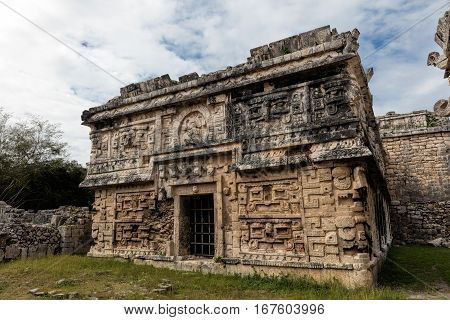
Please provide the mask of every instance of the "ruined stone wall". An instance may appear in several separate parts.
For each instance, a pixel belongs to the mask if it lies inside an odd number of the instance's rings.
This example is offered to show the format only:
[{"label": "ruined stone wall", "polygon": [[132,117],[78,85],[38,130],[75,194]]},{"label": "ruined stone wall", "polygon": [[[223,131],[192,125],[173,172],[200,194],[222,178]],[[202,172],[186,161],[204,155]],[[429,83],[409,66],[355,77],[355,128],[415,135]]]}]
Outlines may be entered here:
[{"label": "ruined stone wall", "polygon": [[91,217],[88,208],[66,207],[62,207],[53,210],[27,211],[9,206],[5,202],[0,202],[0,261],[19,258],[34,257],[57,254],[57,253],[70,254],[74,253],[81,254],[85,253],[90,249],[92,227],[91,224]]},{"label": "ruined stone wall", "polygon": [[392,220],[394,239],[400,243],[426,243],[435,239],[434,243],[450,245],[450,168],[449,163],[450,151],[450,123],[447,115],[442,117],[435,113],[426,111],[419,111],[407,114],[398,114],[392,113],[378,118],[383,144],[387,157],[386,173],[391,199]]},{"label": "ruined stone wall", "polygon": [[55,254],[58,252],[60,245],[60,235],[57,228],[53,226],[43,225],[5,223],[0,225],[0,261],[13,259],[31,257],[38,257]]}]

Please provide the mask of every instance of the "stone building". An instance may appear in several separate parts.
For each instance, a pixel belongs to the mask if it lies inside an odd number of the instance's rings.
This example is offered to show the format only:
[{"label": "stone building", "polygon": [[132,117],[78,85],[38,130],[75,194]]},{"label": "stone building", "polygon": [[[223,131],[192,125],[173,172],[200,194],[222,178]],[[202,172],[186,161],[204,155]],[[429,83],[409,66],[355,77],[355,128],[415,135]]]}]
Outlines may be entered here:
[{"label": "stone building", "polygon": [[228,273],[251,273],[308,275],[319,280],[337,278],[348,286],[371,285],[391,239],[387,188],[384,177],[384,163],[381,142],[372,108],[372,99],[358,53],[358,30],[341,33],[327,26],[252,49],[246,63],[201,76],[194,73],[172,80],[168,75],[122,88],[119,96],[102,105],[83,112],[83,124],[91,128],[92,151],[87,176],[81,186],[95,189],[92,256],[120,256],[155,265],[188,270],[194,269]]}]

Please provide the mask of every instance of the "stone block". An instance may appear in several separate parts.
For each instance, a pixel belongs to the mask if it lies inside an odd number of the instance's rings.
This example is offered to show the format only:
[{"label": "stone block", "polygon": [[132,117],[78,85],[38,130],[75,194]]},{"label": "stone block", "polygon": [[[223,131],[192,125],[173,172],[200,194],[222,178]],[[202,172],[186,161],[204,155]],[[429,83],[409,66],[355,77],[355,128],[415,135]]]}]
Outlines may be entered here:
[{"label": "stone block", "polygon": [[231,231],[226,231],[225,234],[225,244],[230,245],[232,244],[233,234],[233,232]]},{"label": "stone block", "polygon": [[72,236],[74,237],[83,238],[85,236],[85,232],[84,228],[78,227],[74,227],[76,228],[72,228]]},{"label": "stone block", "polygon": [[22,247],[21,250],[21,258],[24,259],[28,257],[28,248],[26,247]]},{"label": "stone block", "polygon": [[58,227],[58,229],[62,238],[65,239],[63,238],[71,237],[72,235],[72,228],[69,226],[63,226],[65,225]]},{"label": "stone block", "polygon": [[47,247],[47,251],[46,255],[54,255],[56,252],[58,246],[56,245],[50,245]]},{"label": "stone block", "polygon": [[166,242],[166,256],[173,256],[175,255],[175,251],[174,242],[171,240],[167,241]]},{"label": "stone block", "polygon": [[336,223],[336,227],[341,228],[350,228],[355,226],[355,222],[352,216],[339,216],[335,218]]},{"label": "stone block", "polygon": [[60,215],[54,215],[51,217],[51,221],[50,223],[55,226],[59,226],[60,225],[61,217]]},{"label": "stone block", "polygon": [[36,253],[38,257],[43,257],[47,255],[47,245],[45,244],[40,244],[37,246],[37,250]]},{"label": "stone block", "polygon": [[14,259],[18,258],[21,254],[22,253],[20,247],[17,245],[10,245],[5,248],[5,259]]}]

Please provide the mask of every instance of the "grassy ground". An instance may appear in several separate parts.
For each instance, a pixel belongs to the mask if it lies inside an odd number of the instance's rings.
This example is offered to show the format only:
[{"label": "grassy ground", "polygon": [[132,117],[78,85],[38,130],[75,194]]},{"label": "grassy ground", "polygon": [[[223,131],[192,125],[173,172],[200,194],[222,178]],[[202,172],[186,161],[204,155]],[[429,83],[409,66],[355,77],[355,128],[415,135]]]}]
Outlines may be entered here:
[{"label": "grassy ground", "polygon": [[450,249],[446,248],[437,248],[425,246],[403,246],[401,247],[394,247],[390,249],[387,261],[384,264],[380,275],[379,282],[380,286],[384,286],[392,288],[396,288],[407,293],[409,298],[415,298],[420,299],[425,298],[450,299]]},{"label": "grassy ground", "polygon": [[[0,264],[0,299],[30,299],[35,297],[27,292],[34,287],[46,292],[56,290],[65,293],[76,291],[81,299],[97,298],[102,299],[401,299],[411,297],[412,293],[429,294],[437,294],[433,288],[439,288],[439,294],[448,294],[448,285],[450,285],[450,249],[424,247],[403,247],[391,249],[389,259],[382,271],[380,284],[377,288],[348,290],[336,283],[317,284],[307,279],[246,277],[215,275],[205,275],[194,272],[185,272],[162,269],[109,259],[102,259],[74,256],[59,256],[36,259],[21,260]],[[152,292],[161,282],[163,278],[169,280],[173,286],[173,290],[165,293]],[[427,283],[427,286],[395,265],[399,264],[416,274]],[[418,296],[414,298],[425,298],[428,296]]]}]

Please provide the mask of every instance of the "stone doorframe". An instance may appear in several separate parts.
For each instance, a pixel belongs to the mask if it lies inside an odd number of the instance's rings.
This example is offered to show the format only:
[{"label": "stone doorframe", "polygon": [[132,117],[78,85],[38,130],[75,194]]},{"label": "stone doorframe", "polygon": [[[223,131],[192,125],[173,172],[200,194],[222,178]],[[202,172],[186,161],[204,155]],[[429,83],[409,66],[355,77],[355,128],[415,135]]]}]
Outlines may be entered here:
[{"label": "stone doorframe", "polygon": [[183,196],[192,196],[206,194],[213,194],[214,207],[215,245],[215,257],[224,257],[224,238],[223,215],[222,187],[220,179],[214,182],[183,185],[172,186],[172,194],[174,201],[174,232],[173,236],[174,242],[175,260],[183,260],[184,255],[181,254],[180,250],[181,250],[180,246],[181,232],[180,222],[183,214],[182,209],[183,210],[181,201]]}]

